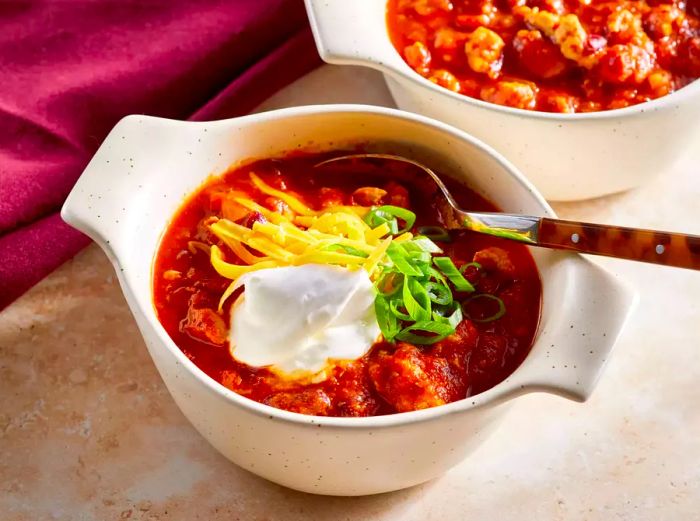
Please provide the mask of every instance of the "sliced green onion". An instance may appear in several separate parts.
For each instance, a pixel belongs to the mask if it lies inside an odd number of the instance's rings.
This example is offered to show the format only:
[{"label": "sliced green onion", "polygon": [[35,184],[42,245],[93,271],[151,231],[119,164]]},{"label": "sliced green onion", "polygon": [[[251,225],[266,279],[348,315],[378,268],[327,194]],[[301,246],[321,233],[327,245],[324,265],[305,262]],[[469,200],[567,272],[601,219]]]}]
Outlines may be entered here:
[{"label": "sliced green onion", "polygon": [[[413,344],[426,345],[433,344],[443,339],[455,331],[449,324],[433,321],[419,321],[401,330],[395,337],[396,339],[408,342]],[[413,332],[430,333],[432,336],[418,335]]]},{"label": "sliced green onion", "polygon": [[396,294],[402,287],[404,275],[398,272],[390,271],[381,276],[374,285],[379,295],[386,297],[390,297]]},{"label": "sliced green onion", "polygon": [[426,276],[428,276],[431,280],[435,280],[445,285],[447,285],[447,280],[443,274],[431,266],[429,266],[426,270]]},{"label": "sliced green onion", "polygon": [[399,309],[399,306],[403,307],[403,301],[400,299],[392,299],[389,303],[390,309],[394,316],[401,320],[407,321],[411,321],[413,320],[410,316]]},{"label": "sliced green onion", "polygon": [[411,264],[409,260],[408,254],[400,244],[391,241],[387,249],[387,255],[393,263],[396,270],[406,275],[413,276],[421,276],[422,272]]},{"label": "sliced green onion", "polygon": [[425,288],[431,301],[432,302],[439,305],[449,305],[453,302],[452,293],[448,286],[440,283],[430,282],[425,282]]},{"label": "sliced green onion", "polygon": [[480,263],[476,262],[471,262],[461,266],[459,269],[460,273],[464,274],[464,273],[469,267],[473,267],[477,270],[481,270],[482,269],[482,265]]},{"label": "sliced green onion", "polygon": [[387,341],[391,342],[400,331],[400,325],[395,315],[392,314],[390,308],[389,303],[386,298],[377,295],[375,298],[374,306],[377,322],[384,337]]},{"label": "sliced green onion", "polygon": [[450,242],[451,238],[448,231],[444,228],[439,226],[422,226],[417,229],[418,233],[430,239],[440,241],[446,242]]},{"label": "sliced green onion", "polygon": [[396,235],[410,230],[415,223],[416,217],[415,213],[400,207],[389,205],[384,205],[372,209],[365,217],[365,222],[373,228],[386,222],[392,229],[391,221],[397,222],[397,218],[404,221],[404,226],[399,229],[396,223],[396,231],[392,230],[392,234]]},{"label": "sliced green onion", "polygon": [[424,321],[429,321],[431,317],[431,302],[428,294],[425,288],[420,282],[415,279],[407,277],[404,282],[402,294],[403,298],[403,304],[407,312],[411,319],[417,322]]},{"label": "sliced green onion", "polygon": [[433,259],[434,263],[452,283],[458,291],[465,292],[473,292],[476,290],[471,283],[465,279],[463,275],[457,269],[452,260],[448,257],[437,257]]},{"label": "sliced green onion", "polygon": [[[485,323],[494,321],[504,316],[506,312],[506,308],[503,300],[496,296],[485,293],[481,293],[471,297],[462,303],[462,308],[465,315],[471,320],[478,323]],[[498,305],[498,310],[493,314],[487,317],[477,318],[471,316],[466,308],[468,304],[479,299],[486,299],[495,301]]]},{"label": "sliced green onion", "polygon": [[471,262],[461,266],[459,270],[465,277],[469,268],[473,268],[474,270],[470,275],[470,279],[466,279],[476,288],[480,280],[484,278],[486,274],[483,270],[481,264],[477,262]]},{"label": "sliced green onion", "polygon": [[[453,291],[472,292],[474,288],[449,257],[433,257],[433,253],[441,253],[440,249],[429,237],[418,236],[408,241],[390,243],[387,249],[387,261],[380,266],[380,275],[374,285],[376,291],[375,310],[383,337],[390,342],[400,340],[419,345],[431,345],[453,333],[464,317],[468,301],[460,303],[454,300]],[[408,225],[413,223],[404,215],[388,213],[396,207],[375,207],[372,216],[366,219],[369,225],[377,225],[400,219]],[[475,321],[486,321],[498,318],[498,314]],[[480,267],[477,263],[470,263],[464,270],[469,266]]]},{"label": "sliced green onion", "polygon": [[368,253],[362,251],[358,249],[348,245],[338,244],[331,244],[321,249],[328,251],[339,251],[347,253],[347,254],[365,258],[369,256]]},{"label": "sliced green onion", "polygon": [[392,235],[397,235],[399,234],[399,230],[398,221],[396,218],[388,218],[381,221],[387,224],[389,228],[389,234]]},{"label": "sliced green onion", "polygon": [[378,210],[388,213],[399,219],[404,220],[404,226],[399,229],[399,233],[403,233],[411,230],[415,224],[416,216],[413,212],[404,208],[399,207],[390,205],[385,205],[378,208]]},{"label": "sliced green onion", "polygon": [[433,311],[433,319],[438,322],[447,323],[455,329],[463,319],[463,315],[461,307],[457,302],[453,302],[450,306],[439,307]]},{"label": "sliced green onion", "polygon": [[372,209],[364,218],[365,221],[370,227],[374,228],[386,223],[389,228],[389,233],[396,236],[399,232],[398,221],[394,216],[386,212],[380,211],[377,209]]},{"label": "sliced green onion", "polygon": [[443,251],[440,247],[435,244],[432,240],[427,237],[421,236],[417,236],[412,239],[404,243],[404,247],[405,247],[407,251],[422,251],[432,253],[442,253]]},{"label": "sliced green onion", "polygon": [[417,251],[412,251],[408,253],[410,258],[412,262],[423,264],[430,264],[432,257],[429,252]]}]

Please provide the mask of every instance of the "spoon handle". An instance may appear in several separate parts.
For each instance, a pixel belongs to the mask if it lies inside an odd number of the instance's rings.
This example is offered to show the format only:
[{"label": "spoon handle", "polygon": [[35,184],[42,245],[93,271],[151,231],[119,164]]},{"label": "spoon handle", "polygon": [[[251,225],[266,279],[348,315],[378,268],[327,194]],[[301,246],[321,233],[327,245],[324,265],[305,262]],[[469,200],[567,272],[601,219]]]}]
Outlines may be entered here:
[{"label": "spoon handle", "polygon": [[700,270],[700,236],[649,230],[561,220],[546,218],[541,218],[536,241],[538,246],[567,250],[677,267]]}]

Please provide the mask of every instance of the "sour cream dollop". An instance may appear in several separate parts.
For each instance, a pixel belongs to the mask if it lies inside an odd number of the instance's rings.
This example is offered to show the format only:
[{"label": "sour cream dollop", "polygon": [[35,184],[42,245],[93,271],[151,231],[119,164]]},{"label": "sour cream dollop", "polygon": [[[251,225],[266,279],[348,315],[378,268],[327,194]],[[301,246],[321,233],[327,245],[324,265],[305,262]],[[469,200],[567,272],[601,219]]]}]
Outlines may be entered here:
[{"label": "sour cream dollop", "polygon": [[315,263],[297,266],[271,268],[248,273],[239,278],[238,286],[245,286],[244,292],[232,307],[230,350],[234,359],[252,366],[270,366],[287,373],[300,370],[315,372],[323,369],[329,359],[357,359],[364,355],[378,338],[380,331],[374,310],[374,294],[371,282],[365,270],[352,270]]}]

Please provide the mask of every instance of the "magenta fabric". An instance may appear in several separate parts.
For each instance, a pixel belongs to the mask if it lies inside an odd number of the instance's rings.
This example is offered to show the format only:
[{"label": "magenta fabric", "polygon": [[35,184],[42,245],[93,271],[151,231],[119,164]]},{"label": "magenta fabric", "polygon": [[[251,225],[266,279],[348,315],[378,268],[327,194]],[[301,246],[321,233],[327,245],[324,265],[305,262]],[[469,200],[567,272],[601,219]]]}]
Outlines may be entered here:
[{"label": "magenta fabric", "polygon": [[153,2],[137,0],[69,1],[0,2],[0,245],[0,310],[89,243],[88,239],[62,222],[57,212],[88,161],[112,126],[125,114],[140,113],[182,119],[217,119],[244,114],[278,89],[320,64],[300,0],[173,0]]}]

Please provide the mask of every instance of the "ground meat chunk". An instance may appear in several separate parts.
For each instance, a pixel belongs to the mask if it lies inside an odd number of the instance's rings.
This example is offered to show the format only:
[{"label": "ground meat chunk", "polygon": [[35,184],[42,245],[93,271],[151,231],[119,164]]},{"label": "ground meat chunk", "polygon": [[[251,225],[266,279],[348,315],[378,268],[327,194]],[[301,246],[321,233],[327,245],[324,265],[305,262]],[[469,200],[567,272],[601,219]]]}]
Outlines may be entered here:
[{"label": "ground meat chunk", "polygon": [[389,181],[384,187],[387,192],[387,203],[391,205],[409,209],[410,208],[409,191],[402,185],[394,181]]},{"label": "ground meat chunk", "polygon": [[559,24],[556,28],[554,34],[554,41],[558,43],[562,54],[567,58],[576,62],[585,67],[587,65],[583,59],[586,53],[586,49],[587,33],[577,16],[573,14],[568,14],[561,17]]},{"label": "ground meat chunk", "polygon": [[188,309],[187,315],[181,325],[181,330],[192,337],[202,341],[217,345],[222,345],[227,341],[228,333],[226,324],[221,316],[211,309],[207,308],[198,308],[191,305]]},{"label": "ground meat chunk", "polygon": [[476,345],[478,339],[479,333],[473,323],[469,320],[465,318],[456,328],[455,333],[436,343],[430,350],[430,354],[436,356],[443,358],[447,361],[451,368],[455,369],[457,374],[466,374],[466,368],[468,363],[469,355]]},{"label": "ground meat chunk", "polygon": [[455,76],[447,70],[443,69],[438,69],[431,74],[428,78],[431,81],[442,87],[455,92],[460,92],[460,86],[459,82]]},{"label": "ground meat chunk", "polygon": [[485,74],[491,78],[496,78],[501,69],[503,58],[503,49],[505,44],[502,38],[495,32],[483,26],[476,29],[469,37],[465,45],[465,51],[470,68],[476,72]]},{"label": "ground meat chunk", "polygon": [[484,269],[488,271],[496,270],[505,276],[512,277],[515,273],[515,267],[507,251],[498,247],[488,247],[476,252],[473,257],[473,261],[481,264]]},{"label": "ground meat chunk", "polygon": [[459,399],[459,383],[452,373],[446,360],[428,355],[415,346],[400,342],[393,353],[383,350],[376,353],[369,363],[369,375],[376,390],[382,398],[399,412],[423,409],[440,405]]},{"label": "ground meat chunk", "polygon": [[618,44],[607,48],[598,65],[598,74],[604,81],[614,84],[623,84],[628,83],[639,84],[645,81],[654,68],[654,59],[647,51],[633,44]]},{"label": "ground meat chunk", "polygon": [[575,113],[579,105],[578,97],[567,94],[558,94],[554,93],[548,95],[545,100],[548,111],[560,113]]},{"label": "ground meat chunk", "polygon": [[336,414],[340,416],[361,417],[374,415],[379,405],[377,401],[372,394],[372,384],[369,379],[364,362],[357,361],[349,364],[343,368],[343,372],[337,378],[337,389],[334,400],[337,408]]},{"label": "ground meat chunk", "polygon": [[377,187],[362,187],[355,190],[351,197],[353,205],[366,206],[381,205],[383,198],[387,195],[387,191]]},{"label": "ground meat chunk", "polygon": [[540,10],[536,8],[523,7],[518,9],[529,25],[539,30],[559,46],[562,55],[566,58],[585,68],[591,68],[597,60],[590,54],[591,48],[587,45],[588,35],[579,18],[574,14],[568,14],[561,16],[552,12]]},{"label": "ground meat chunk", "polygon": [[343,205],[344,200],[344,196],[342,191],[336,188],[322,187],[319,191],[319,196],[320,206],[324,209]]},{"label": "ground meat chunk", "polygon": [[431,62],[431,54],[429,48],[422,42],[418,41],[404,48],[404,55],[407,63],[418,72],[427,72]]},{"label": "ground meat chunk", "polygon": [[554,37],[555,30],[559,23],[561,17],[557,14],[544,10],[535,9],[525,6],[514,8],[514,12],[521,15],[529,25],[541,31],[545,35],[549,37]]},{"label": "ground meat chunk", "polygon": [[641,15],[624,9],[614,12],[610,14],[607,21],[608,39],[612,44],[628,44],[636,46],[642,49],[649,54],[654,54],[654,46],[652,41],[643,29]]},{"label": "ground meat chunk", "polygon": [[489,85],[482,88],[480,94],[482,100],[511,107],[525,109],[534,109],[536,104],[537,89],[533,84],[529,83],[514,81],[500,81],[493,85]]},{"label": "ground meat chunk", "polygon": [[682,25],[685,16],[684,12],[675,5],[671,4],[662,4],[651,8],[650,12],[647,16],[644,24],[649,34],[656,39],[669,36]]},{"label": "ground meat chunk", "polygon": [[263,403],[277,408],[308,415],[324,416],[329,413],[331,406],[331,401],[328,395],[322,390],[313,388],[300,391],[291,391],[274,393],[266,398]]}]

